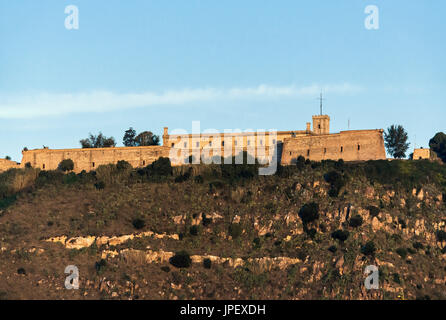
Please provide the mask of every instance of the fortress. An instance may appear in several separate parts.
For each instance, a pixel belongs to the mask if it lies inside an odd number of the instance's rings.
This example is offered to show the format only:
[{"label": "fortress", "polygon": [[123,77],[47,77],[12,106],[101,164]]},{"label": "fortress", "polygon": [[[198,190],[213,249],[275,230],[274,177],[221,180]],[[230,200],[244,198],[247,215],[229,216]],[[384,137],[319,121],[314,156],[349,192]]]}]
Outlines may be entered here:
[{"label": "fortress", "polygon": [[195,159],[211,159],[216,156],[231,157],[244,151],[260,160],[267,162],[273,160],[273,155],[277,150],[277,160],[283,165],[293,164],[299,156],[315,161],[328,160],[360,161],[386,159],[382,129],[368,130],[353,130],[330,133],[330,117],[326,115],[312,116],[312,128],[310,123],[306,123],[306,130],[267,132],[204,133],[196,134],[169,134],[167,126],[164,129],[162,146],[124,147],[72,149],[52,149],[48,148],[22,151],[23,156],[20,164],[0,158],[0,171],[23,167],[28,163],[33,167],[45,170],[56,170],[63,159],[73,159],[75,172],[95,170],[100,165],[115,163],[120,160],[128,161],[133,167],[144,167],[161,157],[170,157],[173,165],[180,165],[191,156]]}]

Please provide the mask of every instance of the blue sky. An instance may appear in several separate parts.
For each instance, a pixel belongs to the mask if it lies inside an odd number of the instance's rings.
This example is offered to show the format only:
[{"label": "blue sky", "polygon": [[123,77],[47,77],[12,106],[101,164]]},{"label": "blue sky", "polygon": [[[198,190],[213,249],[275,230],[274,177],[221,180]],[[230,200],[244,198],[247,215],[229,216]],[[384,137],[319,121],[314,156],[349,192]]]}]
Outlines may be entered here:
[{"label": "blue sky", "polygon": [[[319,112],[318,91],[323,90],[326,98],[324,111],[331,116],[331,131],[347,130],[350,119],[350,129],[386,128],[392,124],[402,124],[410,134],[411,150],[415,145],[427,147],[429,139],[438,131],[445,131],[446,107],[446,58],[445,23],[446,2],[442,0],[418,1],[362,1],[358,0],[266,1],[261,0],[225,1],[135,0],[131,1],[101,0],[0,0],[0,158],[8,155],[20,163],[22,147],[40,148],[44,145],[54,148],[80,147],[79,141],[91,132],[114,136],[121,146],[124,131],[131,126],[138,131],[150,130],[161,135],[163,126],[191,130],[191,121],[200,120],[202,129],[276,129],[281,130],[304,129],[311,116]],[[364,26],[366,5],[376,5],[379,9],[379,30],[367,30]],[[64,25],[67,5],[76,5],[79,10],[79,30],[67,30]]]}]

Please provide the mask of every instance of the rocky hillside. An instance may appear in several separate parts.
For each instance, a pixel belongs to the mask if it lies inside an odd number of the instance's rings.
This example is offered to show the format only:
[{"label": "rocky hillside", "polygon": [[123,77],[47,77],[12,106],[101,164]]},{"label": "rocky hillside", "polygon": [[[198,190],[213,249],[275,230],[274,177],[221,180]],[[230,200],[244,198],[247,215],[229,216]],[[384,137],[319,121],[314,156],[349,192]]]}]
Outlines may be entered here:
[{"label": "rocky hillside", "polygon": [[[445,299],[446,260],[446,169],[444,165],[425,161],[376,161],[354,164],[330,161],[318,163],[299,161],[296,166],[281,167],[274,176],[257,176],[257,166],[243,166],[219,165],[170,168],[168,161],[160,161],[137,171],[123,162],[98,168],[96,172],[75,174],[56,171],[45,172],[30,168],[9,171],[0,175],[0,298],[5,299],[366,299]],[[379,290],[365,289],[365,267],[375,265],[379,270]],[[79,290],[65,289],[65,267],[75,265],[79,271]]]}]

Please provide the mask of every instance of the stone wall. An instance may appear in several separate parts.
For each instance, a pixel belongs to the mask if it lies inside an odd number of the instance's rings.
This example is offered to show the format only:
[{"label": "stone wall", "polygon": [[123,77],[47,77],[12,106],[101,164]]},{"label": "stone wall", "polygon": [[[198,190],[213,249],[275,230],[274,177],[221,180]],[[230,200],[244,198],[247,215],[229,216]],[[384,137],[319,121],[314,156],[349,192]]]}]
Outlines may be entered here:
[{"label": "stone wall", "polygon": [[18,168],[21,166],[15,162],[10,160],[4,159],[0,159],[0,172],[3,171],[5,171],[12,168]]},{"label": "stone wall", "polygon": [[428,159],[432,159],[431,150],[429,149],[420,148],[418,149],[414,149],[413,158],[413,160]]},{"label": "stone wall", "polygon": [[331,159],[332,160],[342,159],[345,161],[360,161],[386,159],[383,137],[383,130],[358,130],[354,131],[342,131],[339,133],[323,135],[311,135],[295,138],[289,138],[284,141],[282,157],[282,164],[290,164],[295,163],[297,157],[302,156],[307,159],[318,161]]},{"label": "stone wall", "polygon": [[57,169],[61,161],[65,159],[69,159],[73,160],[75,166],[73,171],[77,172],[95,170],[98,166],[112,163],[116,163],[120,160],[124,160],[128,162],[134,167],[144,167],[151,163],[160,157],[169,157],[169,148],[161,146],[148,146],[144,147],[125,147],[103,148],[69,149],[41,149],[25,151],[22,152],[23,156],[20,167],[24,167],[26,163],[30,163],[32,167],[47,170],[53,170]]}]

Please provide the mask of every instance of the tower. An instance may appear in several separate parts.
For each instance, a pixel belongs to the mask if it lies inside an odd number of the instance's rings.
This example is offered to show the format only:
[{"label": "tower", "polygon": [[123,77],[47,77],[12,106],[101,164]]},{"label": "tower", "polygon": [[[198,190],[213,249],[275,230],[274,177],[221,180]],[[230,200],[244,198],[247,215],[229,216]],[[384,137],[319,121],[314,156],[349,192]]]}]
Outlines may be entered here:
[{"label": "tower", "polygon": [[313,133],[319,135],[329,134],[329,129],[330,117],[327,115],[317,115],[312,117],[313,123]]},{"label": "tower", "polygon": [[163,136],[162,135],[163,141],[163,146],[168,146],[169,135],[168,132],[168,127],[164,127]]}]

